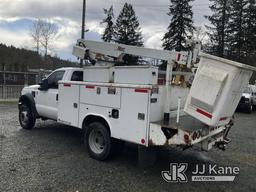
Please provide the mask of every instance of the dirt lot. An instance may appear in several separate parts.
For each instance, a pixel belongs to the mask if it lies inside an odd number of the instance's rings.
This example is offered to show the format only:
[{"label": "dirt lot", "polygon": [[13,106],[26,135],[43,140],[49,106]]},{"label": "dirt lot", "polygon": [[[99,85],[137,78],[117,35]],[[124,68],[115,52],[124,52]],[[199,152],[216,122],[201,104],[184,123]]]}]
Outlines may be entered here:
[{"label": "dirt lot", "polygon": [[[195,149],[190,149],[186,151],[175,149],[160,149],[156,165],[150,168],[143,169],[138,167],[137,162],[137,150],[135,146],[131,145],[126,145],[125,149],[119,156],[108,162],[99,162],[89,158],[83,147],[81,139],[81,130],[77,129],[55,123],[51,121],[37,123],[36,128],[31,131],[22,130],[19,125],[17,114],[17,104],[0,104],[0,191],[29,191],[33,192],[46,191],[65,191],[69,192],[96,191],[202,191],[211,191],[256,191],[256,119],[256,112],[250,114],[236,113],[236,124],[230,135],[232,142],[225,152],[214,149],[210,152],[201,152]],[[207,163],[240,167],[240,173],[234,182],[220,182],[216,183],[204,182],[190,182],[183,184],[173,184],[165,182],[161,176],[161,171],[168,170],[171,162],[179,163],[180,162],[189,163],[189,165]]]}]

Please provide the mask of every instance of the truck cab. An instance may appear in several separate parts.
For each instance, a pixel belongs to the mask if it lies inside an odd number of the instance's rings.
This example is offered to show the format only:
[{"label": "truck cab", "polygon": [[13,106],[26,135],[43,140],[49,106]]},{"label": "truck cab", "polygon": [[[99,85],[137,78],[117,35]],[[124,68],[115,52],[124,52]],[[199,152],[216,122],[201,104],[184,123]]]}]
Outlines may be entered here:
[{"label": "truck cab", "polygon": [[[44,79],[42,81],[39,85],[34,85],[27,87],[23,88],[21,95],[22,95],[20,99],[20,106],[22,102],[22,101],[26,100],[26,103],[29,103],[30,107],[30,108],[34,108],[34,112],[36,112],[36,117],[40,117],[44,119],[48,119],[57,120],[58,110],[58,82],[61,81],[82,81],[83,79],[83,70],[80,68],[61,68],[54,71]],[[22,114],[28,114],[26,113],[28,112],[24,113]]]}]

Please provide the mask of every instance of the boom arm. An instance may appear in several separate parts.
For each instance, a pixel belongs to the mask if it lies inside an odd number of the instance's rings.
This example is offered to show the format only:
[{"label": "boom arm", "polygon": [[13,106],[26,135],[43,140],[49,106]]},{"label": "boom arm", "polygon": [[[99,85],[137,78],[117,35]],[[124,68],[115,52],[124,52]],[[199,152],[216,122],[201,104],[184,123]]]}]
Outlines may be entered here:
[{"label": "boom arm", "polygon": [[163,50],[152,49],[148,48],[133,46],[121,44],[117,44],[101,42],[92,41],[81,39],[79,39],[76,46],[75,45],[73,51],[73,55],[81,59],[85,59],[89,54],[99,54],[117,58],[121,58],[123,55],[127,54],[141,57],[145,57],[150,58],[162,60],[170,62],[172,61],[176,61],[177,63],[185,65],[188,64],[189,54],[186,52],[179,52]]}]

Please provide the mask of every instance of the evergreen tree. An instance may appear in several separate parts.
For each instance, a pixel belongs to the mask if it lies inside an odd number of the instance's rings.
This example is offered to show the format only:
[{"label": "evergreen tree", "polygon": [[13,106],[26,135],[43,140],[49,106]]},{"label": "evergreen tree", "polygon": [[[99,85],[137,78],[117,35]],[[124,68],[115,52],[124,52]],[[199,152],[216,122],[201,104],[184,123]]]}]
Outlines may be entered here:
[{"label": "evergreen tree", "polygon": [[106,23],[106,27],[104,32],[102,36],[102,40],[106,42],[111,42],[113,40],[114,30],[114,23],[113,21],[114,17],[113,6],[112,6],[107,10],[108,9],[103,9],[104,11],[104,15],[105,13],[106,17],[107,18],[103,19],[102,24],[105,23]]},{"label": "evergreen tree", "polygon": [[193,19],[192,21],[193,16],[192,7],[190,4],[193,0],[170,0],[171,2],[168,15],[171,16],[171,22],[168,28],[168,31],[164,36],[162,40],[163,42],[163,48],[167,50],[171,50],[175,49],[177,51],[182,51],[187,49],[186,44],[186,40],[192,36],[194,28],[193,25]]},{"label": "evergreen tree", "polygon": [[244,57],[247,51],[245,47],[245,43],[246,23],[246,13],[248,4],[248,0],[232,0],[230,5],[231,9],[230,14],[230,18],[228,26],[229,36],[229,41],[230,47],[229,49],[231,53],[231,58],[236,60],[239,61]]},{"label": "evergreen tree", "polygon": [[246,29],[245,32],[245,47],[247,51],[247,55],[250,56],[251,56],[254,54],[256,54],[256,0],[248,0],[248,6],[246,10],[245,17],[246,17],[245,20]]},{"label": "evergreen tree", "polygon": [[[134,10],[131,4],[125,3],[124,6],[119,15],[116,22],[115,29],[114,38],[115,36],[115,42],[118,43],[129,45],[138,46],[143,46],[143,43],[141,30],[139,22]],[[131,56],[132,55],[127,55],[125,56],[124,57],[124,62],[127,64],[137,64],[139,60],[139,57]]]},{"label": "evergreen tree", "polygon": [[209,0],[214,3],[210,7],[210,8],[213,13],[211,16],[206,16],[206,17],[210,22],[212,26],[205,26],[208,30],[208,34],[210,38],[211,43],[213,44],[212,48],[213,50],[212,54],[216,54],[217,56],[224,57],[225,53],[225,49],[227,48],[228,36],[228,26],[230,11],[229,0]]}]

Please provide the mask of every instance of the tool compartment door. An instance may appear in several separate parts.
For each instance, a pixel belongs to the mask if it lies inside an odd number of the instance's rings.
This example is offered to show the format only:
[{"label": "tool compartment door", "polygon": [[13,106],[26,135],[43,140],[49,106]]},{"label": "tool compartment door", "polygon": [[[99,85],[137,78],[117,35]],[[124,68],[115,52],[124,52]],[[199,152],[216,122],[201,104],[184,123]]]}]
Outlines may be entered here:
[{"label": "tool compartment door", "polygon": [[58,112],[58,122],[73,126],[78,127],[78,123],[79,103],[79,85],[76,85],[68,83],[63,83],[59,84],[59,93]]},{"label": "tool compartment door", "polygon": [[119,125],[117,129],[117,133],[121,136],[121,139],[134,143],[145,145],[147,145],[148,139],[147,137],[149,124],[149,112],[150,108],[149,104],[150,96],[150,90],[146,89],[126,88],[122,88],[122,92],[121,105]]},{"label": "tool compartment door", "polygon": [[81,87],[80,98],[80,102],[84,104],[94,105],[97,106],[107,107],[109,108],[120,109],[121,105],[121,88],[113,87],[109,87],[90,85],[84,85],[82,86]]}]

